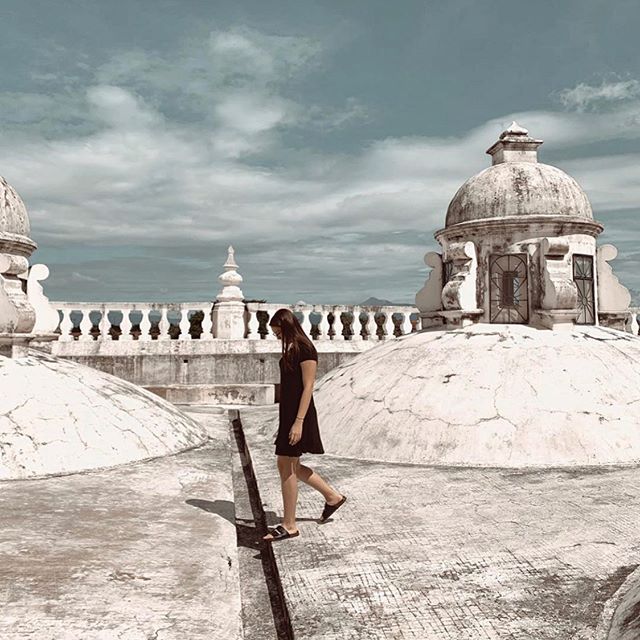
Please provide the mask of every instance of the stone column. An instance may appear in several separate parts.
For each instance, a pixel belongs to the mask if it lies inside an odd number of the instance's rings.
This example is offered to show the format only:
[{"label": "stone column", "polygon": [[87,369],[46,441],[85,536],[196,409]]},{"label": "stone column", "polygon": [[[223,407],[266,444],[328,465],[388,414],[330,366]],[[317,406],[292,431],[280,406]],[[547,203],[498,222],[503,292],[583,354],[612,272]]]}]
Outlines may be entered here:
[{"label": "stone column", "polygon": [[236,270],[239,266],[235,263],[233,246],[229,246],[227,260],[224,265],[225,271],[218,278],[223,286],[214,303],[212,314],[213,329],[214,337],[220,339],[243,339],[245,335],[245,324],[244,315],[245,309],[243,293],[238,285],[244,280]]}]

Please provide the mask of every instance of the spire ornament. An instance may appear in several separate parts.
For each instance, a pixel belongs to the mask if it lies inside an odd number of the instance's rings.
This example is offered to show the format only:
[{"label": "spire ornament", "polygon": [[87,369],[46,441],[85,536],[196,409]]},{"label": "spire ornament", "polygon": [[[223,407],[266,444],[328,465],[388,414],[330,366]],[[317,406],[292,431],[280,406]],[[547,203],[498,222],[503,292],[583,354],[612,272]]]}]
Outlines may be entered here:
[{"label": "spire ornament", "polygon": [[223,287],[216,299],[219,301],[236,301],[240,302],[244,299],[244,295],[238,285],[244,280],[241,275],[237,272],[238,265],[235,261],[233,246],[228,246],[228,254],[227,259],[224,265],[225,271],[217,278]]}]

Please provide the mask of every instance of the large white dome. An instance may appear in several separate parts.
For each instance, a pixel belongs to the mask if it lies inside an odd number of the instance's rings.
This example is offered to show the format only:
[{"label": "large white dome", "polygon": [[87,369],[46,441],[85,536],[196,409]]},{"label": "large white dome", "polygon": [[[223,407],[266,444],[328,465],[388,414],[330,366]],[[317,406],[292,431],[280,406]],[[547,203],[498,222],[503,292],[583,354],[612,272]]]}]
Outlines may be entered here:
[{"label": "large white dome", "polygon": [[373,348],[328,373],[319,382],[314,394],[325,451],[348,457],[398,462],[440,465],[512,467],[640,463],[640,338],[614,330],[595,326],[577,327],[571,331],[541,331],[525,325],[475,325],[463,329],[424,331],[408,335]]},{"label": "large white dome", "polygon": [[208,438],[205,428],[169,403],[139,387],[116,377],[67,360],[59,359],[32,349],[29,356],[15,359],[0,357],[0,480],[15,479],[54,475],[110,466],[167,455],[203,444]]}]

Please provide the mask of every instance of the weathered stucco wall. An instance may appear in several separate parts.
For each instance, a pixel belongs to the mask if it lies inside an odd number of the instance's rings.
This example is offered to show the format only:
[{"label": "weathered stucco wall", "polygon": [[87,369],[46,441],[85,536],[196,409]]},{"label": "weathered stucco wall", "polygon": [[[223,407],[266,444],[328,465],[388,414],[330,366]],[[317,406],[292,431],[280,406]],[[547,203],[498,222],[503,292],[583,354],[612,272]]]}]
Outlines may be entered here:
[{"label": "weathered stucco wall", "polygon": [[[53,354],[111,374],[141,386],[206,385],[279,384],[279,372],[280,344],[275,341],[224,340],[204,341],[171,341],[140,342],[96,341],[63,343],[57,342],[49,345]],[[318,378],[342,363],[350,360],[361,352],[376,346],[379,341],[316,341],[315,345],[318,352]]]}]

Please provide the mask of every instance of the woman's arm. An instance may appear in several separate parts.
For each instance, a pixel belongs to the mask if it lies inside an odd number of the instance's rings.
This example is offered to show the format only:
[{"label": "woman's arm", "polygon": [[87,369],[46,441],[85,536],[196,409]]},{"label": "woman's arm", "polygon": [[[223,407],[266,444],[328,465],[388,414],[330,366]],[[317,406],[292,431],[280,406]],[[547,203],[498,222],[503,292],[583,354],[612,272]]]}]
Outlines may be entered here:
[{"label": "woman's arm", "polygon": [[310,402],[312,396],[317,368],[317,361],[313,360],[306,360],[300,363],[302,373],[303,389],[297,414],[296,419],[300,424],[306,415]]}]

